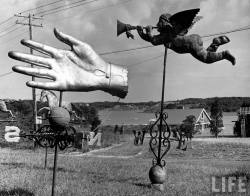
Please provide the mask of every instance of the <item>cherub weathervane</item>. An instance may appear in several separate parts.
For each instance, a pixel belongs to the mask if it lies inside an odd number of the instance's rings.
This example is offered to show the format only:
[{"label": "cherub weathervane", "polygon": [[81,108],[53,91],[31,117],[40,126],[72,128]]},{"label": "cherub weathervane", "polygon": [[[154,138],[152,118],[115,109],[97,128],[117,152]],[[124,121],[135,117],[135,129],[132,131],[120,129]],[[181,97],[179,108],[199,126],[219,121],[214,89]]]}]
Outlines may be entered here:
[{"label": "cherub weathervane", "polygon": [[[216,62],[225,59],[229,61],[234,65],[236,64],[235,57],[227,50],[220,52],[216,52],[219,46],[230,42],[230,39],[225,35],[214,38],[210,45],[206,50],[203,46],[203,42],[201,36],[197,34],[186,35],[191,27],[198,21],[203,17],[197,15],[200,9],[192,9],[179,12],[173,15],[167,13],[160,16],[157,25],[154,27],[150,25],[145,27],[139,26],[132,26],[128,24],[124,24],[117,20],[117,36],[125,32],[128,38],[134,38],[130,31],[136,29],[140,37],[144,40],[149,42],[154,45],[164,45],[168,48],[180,54],[189,53],[194,57],[200,61],[207,64]],[[153,29],[157,29],[160,34],[152,35],[152,34]],[[143,31],[146,30],[146,32]]]}]

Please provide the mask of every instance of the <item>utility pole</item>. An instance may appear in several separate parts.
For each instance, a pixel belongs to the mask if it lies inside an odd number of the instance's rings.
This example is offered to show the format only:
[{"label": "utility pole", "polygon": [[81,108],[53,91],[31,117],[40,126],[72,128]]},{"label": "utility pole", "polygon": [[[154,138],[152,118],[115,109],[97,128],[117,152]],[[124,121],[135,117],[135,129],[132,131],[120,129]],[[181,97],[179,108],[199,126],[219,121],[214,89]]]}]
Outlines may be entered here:
[{"label": "utility pole", "polygon": [[[32,40],[32,27],[43,27],[42,24],[36,25],[38,24],[32,24],[32,20],[41,19],[39,20],[43,19],[43,18],[32,15],[31,14],[27,15],[15,14],[16,18],[17,17],[28,19],[28,23],[20,22],[17,19],[16,24],[27,25],[29,26],[29,39]],[[37,128],[37,108],[36,93],[36,89],[34,88],[32,88],[32,92],[33,106],[33,117],[34,127],[33,131],[36,132]],[[34,49],[30,48],[30,54],[33,54],[33,50]],[[32,77],[32,81],[35,81],[35,77],[33,75]],[[34,67],[33,63],[32,65],[31,63],[31,67]]]}]

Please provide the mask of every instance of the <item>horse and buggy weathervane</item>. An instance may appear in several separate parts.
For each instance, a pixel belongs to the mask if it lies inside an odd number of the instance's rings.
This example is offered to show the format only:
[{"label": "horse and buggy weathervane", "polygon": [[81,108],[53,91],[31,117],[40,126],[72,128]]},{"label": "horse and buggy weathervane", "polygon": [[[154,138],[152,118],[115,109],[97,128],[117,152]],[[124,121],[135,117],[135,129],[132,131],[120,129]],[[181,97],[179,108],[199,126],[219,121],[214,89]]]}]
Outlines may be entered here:
[{"label": "horse and buggy weathervane", "polygon": [[[46,169],[47,159],[47,147],[54,148],[54,159],[53,172],[52,187],[52,191],[51,195],[54,196],[55,192],[56,175],[57,167],[58,148],[61,150],[65,150],[66,148],[73,147],[76,131],[73,127],[69,125],[70,119],[70,114],[65,108],[61,107],[54,107],[50,109],[48,116],[49,124],[41,126],[36,132],[28,133],[22,133],[18,127],[7,126],[5,130],[5,138],[7,142],[19,142],[21,137],[29,139],[35,141],[35,143],[42,147],[46,148],[45,167]],[[10,122],[17,122],[17,120],[12,119],[10,120],[4,120]],[[61,102],[60,100],[59,106],[61,106]],[[59,95],[62,96],[62,91]]]},{"label": "horse and buggy weathervane", "polygon": [[[60,103],[61,103],[63,91],[70,91],[87,92],[96,90],[100,90],[121,98],[125,98],[128,92],[128,72],[126,68],[106,62],[93,50],[91,46],[55,29],[54,33],[57,38],[69,46],[71,50],[65,50],[59,49],[30,40],[22,40],[21,44],[49,56],[45,57],[35,55],[12,51],[8,54],[10,58],[28,63],[32,63],[35,67],[23,66],[14,66],[12,69],[16,72],[27,75],[40,78],[46,78],[50,80],[45,82],[33,81],[26,82],[28,87],[60,91]],[[151,125],[149,130],[150,136],[149,146],[153,153],[153,165],[149,172],[149,177],[153,186],[160,190],[164,189],[163,183],[166,177],[166,172],[165,168],[166,162],[163,158],[170,149],[170,137],[171,131],[167,122],[167,115],[164,111],[165,79],[167,54],[168,48],[180,54],[189,53],[198,60],[204,63],[213,63],[224,59],[230,61],[234,66],[236,62],[234,56],[228,51],[217,52],[218,47],[229,42],[229,38],[225,36],[216,37],[207,49],[203,48],[203,43],[201,38],[198,34],[186,35],[188,31],[201,17],[197,15],[200,9],[192,9],[179,12],[173,15],[168,14],[162,14],[156,27],[150,26],[145,27],[128,25],[118,21],[117,26],[117,35],[124,33],[130,38],[134,38],[130,30],[136,30],[142,39],[154,45],[164,45],[165,49],[162,84],[161,101],[160,111],[155,122]],[[68,129],[69,113],[59,106],[51,109],[50,125],[45,127],[36,133],[27,136],[36,139],[41,146],[55,147],[53,177],[52,196],[54,194],[57,154],[57,147],[64,149],[72,144],[72,139],[75,133],[72,129]],[[152,35],[153,29],[158,29],[159,35]]]}]

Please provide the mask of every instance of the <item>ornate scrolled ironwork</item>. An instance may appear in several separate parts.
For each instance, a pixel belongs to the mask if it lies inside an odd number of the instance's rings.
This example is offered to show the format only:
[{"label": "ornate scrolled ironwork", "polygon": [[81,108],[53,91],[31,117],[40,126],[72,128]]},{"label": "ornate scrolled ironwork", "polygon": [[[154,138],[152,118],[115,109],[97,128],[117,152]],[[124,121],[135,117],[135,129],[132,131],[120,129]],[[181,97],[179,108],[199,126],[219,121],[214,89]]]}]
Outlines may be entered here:
[{"label": "ornate scrolled ironwork", "polygon": [[62,127],[60,131],[59,130],[55,130],[53,126],[49,125],[44,125],[34,133],[32,134],[20,134],[20,137],[29,138],[27,139],[35,140],[36,142],[39,146],[47,148],[47,147],[54,148],[57,143],[59,148],[61,150],[67,149],[65,148],[69,147],[72,147],[74,142],[74,138],[76,131],[73,126],[68,126]]},{"label": "ornate scrolled ironwork", "polygon": [[[151,125],[149,129],[150,137],[151,137],[149,143],[150,148],[153,153],[154,157],[152,163],[154,165],[159,165],[163,167],[166,165],[165,159],[164,161],[163,158],[166,155],[170,148],[170,142],[169,137],[170,139],[171,132],[170,128],[167,123],[166,120],[168,116],[166,113],[155,113],[155,115],[157,118],[155,122]],[[161,122],[160,123],[160,124],[157,123]]]}]

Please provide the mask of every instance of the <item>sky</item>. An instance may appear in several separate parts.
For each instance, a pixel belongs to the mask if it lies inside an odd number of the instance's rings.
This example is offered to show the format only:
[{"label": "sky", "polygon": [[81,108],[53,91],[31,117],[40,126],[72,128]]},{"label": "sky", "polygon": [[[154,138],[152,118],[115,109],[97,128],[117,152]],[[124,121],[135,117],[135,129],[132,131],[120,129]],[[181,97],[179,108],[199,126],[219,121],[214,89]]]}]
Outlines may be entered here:
[{"label": "sky", "polygon": [[[61,31],[89,44],[99,53],[121,50],[151,45],[140,39],[136,31],[131,32],[136,36],[134,40],[126,38],[125,34],[116,37],[116,25],[117,19],[125,23],[136,25],[155,25],[160,15],[167,12],[172,14],[187,9],[200,8],[199,15],[204,17],[194,25],[189,34],[206,35],[229,31],[241,27],[250,26],[250,0],[129,0],[97,0],[84,5],[53,14],[45,15],[43,20],[32,20],[36,24],[43,24],[43,28],[33,27],[33,40],[62,49],[69,49],[66,45],[57,40],[53,33],[53,28],[57,27]],[[190,54],[178,54],[169,50],[167,58],[165,100],[174,100],[186,98],[197,98],[233,96],[250,96],[250,42],[250,30],[227,34],[231,41],[227,44],[220,46],[219,51],[228,50],[236,57],[236,66],[232,66],[229,62],[225,60],[211,64],[205,64],[195,59]],[[150,48],[101,56],[105,61],[124,66],[128,68],[128,80],[129,88],[127,97],[120,101],[127,102],[159,101],[161,97],[161,91],[163,68],[163,60],[164,46],[155,46]],[[14,17],[2,25],[1,22],[23,11],[49,3],[56,2],[56,0],[2,0],[0,9],[0,75],[10,72],[13,65],[24,64],[8,57],[8,51],[14,51],[29,52],[29,48],[22,46],[20,40],[29,37],[28,26],[15,24],[16,20],[21,22],[24,18]],[[31,89],[25,85],[31,78],[17,73],[13,73],[0,78],[0,85],[1,99],[31,99]],[[118,101],[118,98],[101,91],[91,92],[65,92],[63,97],[65,101],[75,102]],[[78,0],[63,0],[48,6],[29,11],[32,14],[38,14],[46,10],[73,3]],[[203,39],[205,47],[209,46],[213,37]],[[36,91],[39,99],[40,89]],[[9,31],[18,27],[18,29],[11,32]],[[22,14],[27,16],[28,11]],[[154,58],[160,55],[162,57]]]}]

